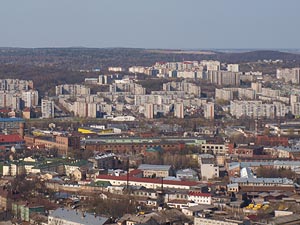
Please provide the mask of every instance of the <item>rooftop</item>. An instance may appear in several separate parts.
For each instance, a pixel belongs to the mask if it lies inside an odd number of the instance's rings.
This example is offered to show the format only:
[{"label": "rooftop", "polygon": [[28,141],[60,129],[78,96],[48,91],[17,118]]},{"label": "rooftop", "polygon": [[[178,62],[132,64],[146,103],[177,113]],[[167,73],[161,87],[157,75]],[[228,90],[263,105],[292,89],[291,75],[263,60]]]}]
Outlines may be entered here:
[{"label": "rooftop", "polygon": [[[190,187],[194,186],[198,186],[199,184],[198,182],[190,181],[180,181],[168,180],[164,180],[156,178],[145,178],[129,177],[129,182],[134,181],[132,182],[136,182],[151,183],[162,184],[163,181],[163,184],[173,185],[186,186],[190,186]],[[127,181],[127,176],[116,176],[104,175],[100,175],[95,179],[101,180],[105,180],[109,181],[110,180],[114,180]]]},{"label": "rooftop", "polygon": [[266,183],[271,184],[269,183],[276,184],[280,184],[293,185],[294,183],[291,179],[283,178],[231,178],[230,180],[234,183]]},{"label": "rooftop", "polygon": [[83,224],[94,224],[103,225],[108,219],[108,218],[97,216],[91,215],[93,214],[84,213],[69,209],[57,208],[59,209],[54,210],[49,216],[60,219],[70,221],[74,223]]},{"label": "rooftop", "polygon": [[0,122],[24,122],[24,119],[15,117],[11,118],[0,118]]},{"label": "rooftop", "polygon": [[8,135],[0,135],[0,143],[15,142],[24,142],[24,140],[17,134],[10,134]]},{"label": "rooftop", "polygon": [[161,170],[165,171],[169,171],[171,169],[171,165],[156,165],[146,164],[142,164],[137,168],[140,170],[148,170],[163,171]]}]

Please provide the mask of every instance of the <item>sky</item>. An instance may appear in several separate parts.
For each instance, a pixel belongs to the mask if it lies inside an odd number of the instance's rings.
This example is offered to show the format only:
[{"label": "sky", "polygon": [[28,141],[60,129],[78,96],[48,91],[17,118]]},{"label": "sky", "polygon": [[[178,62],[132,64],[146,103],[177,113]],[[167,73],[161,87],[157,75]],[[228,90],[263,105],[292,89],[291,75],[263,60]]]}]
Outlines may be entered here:
[{"label": "sky", "polygon": [[0,4],[0,47],[93,47],[98,48],[119,47],[178,49],[289,49],[300,48],[300,0],[294,0],[153,0],[25,0],[12,0],[6,1],[2,0]]}]

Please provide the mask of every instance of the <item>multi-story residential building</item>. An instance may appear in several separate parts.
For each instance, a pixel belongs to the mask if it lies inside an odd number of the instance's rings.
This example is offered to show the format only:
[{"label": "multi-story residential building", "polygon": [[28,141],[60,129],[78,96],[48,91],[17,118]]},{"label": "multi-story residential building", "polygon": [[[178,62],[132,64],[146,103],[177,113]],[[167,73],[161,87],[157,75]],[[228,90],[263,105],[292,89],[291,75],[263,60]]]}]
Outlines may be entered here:
[{"label": "multi-story residential building", "polygon": [[128,71],[131,73],[145,73],[146,68],[141,66],[131,66],[133,67],[129,67]]},{"label": "multi-story residential building", "polygon": [[33,88],[33,82],[31,80],[27,80],[11,79],[0,79],[0,90],[3,91],[26,91]]},{"label": "multi-story residential building", "polygon": [[208,119],[209,120],[213,120],[215,115],[214,110],[214,103],[210,102],[208,103],[206,103],[202,106],[204,106],[204,118]]},{"label": "multi-story residential building", "polygon": [[262,83],[258,82],[253,82],[251,83],[251,87],[256,93],[257,94],[258,94],[262,92]]},{"label": "multi-story residential building", "polygon": [[269,88],[262,88],[262,90],[261,94],[264,96],[270,97],[272,98],[276,98],[280,96],[280,90],[276,90]]},{"label": "multi-story residential building", "polygon": [[228,86],[239,86],[240,84],[240,73],[236,72],[222,71],[218,71],[208,70],[207,73],[207,79],[212,83],[214,83],[223,86],[223,85]]},{"label": "multi-story residential building", "polygon": [[121,67],[108,67],[108,71],[115,72],[121,72],[125,71],[125,69]]},{"label": "multi-story residential building", "polygon": [[[275,107],[275,115],[278,117],[283,117],[289,113],[289,112],[293,112],[292,107],[284,104],[280,102],[275,102],[277,101],[273,102],[273,104]],[[295,113],[294,115],[296,115]]]},{"label": "multi-story residential building", "polygon": [[233,100],[234,96],[234,90],[230,88],[224,88],[220,89],[216,88],[215,91],[215,99],[219,99],[227,101]]},{"label": "multi-story residential building", "polygon": [[13,110],[17,110],[17,111],[21,109],[21,94],[19,92],[13,91],[8,92],[6,91],[0,91],[0,107],[7,108],[9,108]]},{"label": "multi-story residential building", "polygon": [[145,104],[145,108],[144,115],[147,119],[153,119],[154,115],[154,105],[150,103],[146,103],[148,104]]},{"label": "multi-story residential building", "polygon": [[299,116],[300,114],[300,102],[295,102],[297,103],[292,103],[291,106],[291,111],[293,115]]},{"label": "multi-story residential building", "polygon": [[60,85],[56,86],[56,94],[57,96],[62,95],[78,96],[79,95],[90,95],[90,88],[87,87],[83,85],[75,84],[63,84],[65,85]]},{"label": "multi-story residential building", "polygon": [[256,94],[255,90],[248,88],[238,88],[238,98],[240,99],[244,99],[255,100],[256,98]]},{"label": "multi-story residential building", "polygon": [[38,91],[34,90],[28,90],[30,91],[22,92],[22,107],[34,107],[38,105],[38,97],[39,99]]},{"label": "multi-story residential building", "polygon": [[234,72],[239,72],[239,64],[228,64],[227,67],[227,71]]},{"label": "multi-story residential building", "polygon": [[291,82],[295,84],[299,84],[300,82],[300,68],[290,68],[292,69],[286,68],[282,68],[284,69],[277,69],[276,73],[277,79],[282,79],[286,82]]},{"label": "multi-story residential building", "polygon": [[187,78],[191,79],[195,79],[196,77],[196,75],[194,71],[177,71],[177,77],[179,78],[183,78],[187,79]]},{"label": "multi-story residential building", "polygon": [[145,88],[144,88],[140,85],[135,83],[131,80],[127,80],[123,79],[124,80],[116,80],[115,83],[111,84],[109,88],[109,92],[115,93],[120,92],[131,93],[129,94],[136,95],[144,95],[146,92]]},{"label": "multi-story residential building", "polygon": [[271,104],[263,104],[262,101],[236,101],[236,100],[230,102],[230,111],[231,115],[236,117],[239,118],[243,116],[245,116],[255,118],[265,117],[268,118],[274,118],[275,116],[275,105]]},{"label": "multi-story residential building", "polygon": [[217,71],[220,70],[221,63],[218,61],[206,60],[202,60],[200,63],[201,66],[206,67],[207,70]]},{"label": "multi-story residential building", "polygon": [[54,101],[49,99],[45,99],[44,97],[41,102],[41,106],[42,118],[54,118]]},{"label": "multi-story residential building", "polygon": [[174,106],[174,117],[180,118],[184,118],[184,107],[183,103],[175,103]]},{"label": "multi-story residential building", "polygon": [[97,116],[97,110],[99,113],[99,107],[97,103],[92,103],[82,102],[76,101],[75,103],[74,101],[73,112],[74,110],[74,115],[80,117],[85,117],[96,118]]},{"label": "multi-story residential building", "polygon": [[188,94],[193,94],[197,97],[199,97],[201,94],[201,87],[196,85],[196,84],[191,83],[187,82],[185,80],[181,82],[172,82],[164,83],[163,86],[163,91],[168,91],[166,92],[175,91],[183,91],[187,93]]}]

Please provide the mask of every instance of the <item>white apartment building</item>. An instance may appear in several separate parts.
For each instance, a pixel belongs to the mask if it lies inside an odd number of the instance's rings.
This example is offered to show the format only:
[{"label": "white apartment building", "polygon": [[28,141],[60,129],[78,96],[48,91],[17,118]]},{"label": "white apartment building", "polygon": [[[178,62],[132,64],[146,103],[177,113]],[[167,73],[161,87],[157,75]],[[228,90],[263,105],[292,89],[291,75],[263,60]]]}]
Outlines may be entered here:
[{"label": "white apartment building", "polygon": [[148,104],[145,104],[145,108],[144,115],[147,119],[153,119],[154,115],[154,105],[150,103],[146,103]]},{"label": "white apartment building", "polygon": [[233,100],[234,95],[233,93],[235,92],[230,89],[225,89],[227,88],[220,89],[216,88],[215,91],[215,99],[219,99],[227,101]]},{"label": "white apartment building", "polygon": [[207,68],[207,70],[217,71],[220,70],[221,63],[218,61],[206,60],[202,60],[200,63],[200,65]]},{"label": "white apartment building", "polygon": [[10,92],[2,91],[0,91],[0,107],[8,107],[12,109],[13,110],[20,110],[21,106],[21,99],[20,94],[14,91]]},{"label": "white apartment building", "polygon": [[121,72],[125,71],[125,69],[121,67],[108,67],[108,71],[115,72]]},{"label": "white apartment building", "polygon": [[0,90],[3,91],[26,91],[30,89],[28,88],[33,88],[33,82],[31,80],[27,80],[11,79],[0,79]]},{"label": "white apartment building", "polygon": [[286,82],[291,82],[295,84],[299,84],[300,82],[300,68],[290,68],[292,69],[287,68],[283,68],[281,69],[277,69],[276,73],[277,79],[282,79]]},{"label": "white apartment building", "polygon": [[254,90],[250,88],[238,88],[238,98],[240,99],[244,99],[255,100],[256,98],[256,94],[255,90]]},{"label": "white apartment building", "polygon": [[235,72],[223,71],[218,71],[208,70],[207,73],[207,79],[212,83],[213,83],[220,85],[240,86],[240,73]]},{"label": "white apartment building", "polygon": [[293,115],[299,116],[300,114],[300,102],[295,102],[297,103],[292,103],[291,106],[291,111]]},{"label": "white apartment building", "polygon": [[38,91],[34,90],[30,90],[28,91],[22,92],[22,100],[24,104],[22,105],[25,107],[34,107],[38,105]]},{"label": "white apartment building", "polygon": [[228,64],[227,67],[227,71],[234,72],[239,72],[239,64]]},{"label": "white apartment building", "polygon": [[256,93],[257,94],[262,92],[262,83],[258,82],[252,82],[251,85],[251,87]]},{"label": "white apartment building", "polygon": [[46,99],[42,99],[41,106],[42,118],[54,118],[54,101],[52,100]]},{"label": "white apartment building", "polygon": [[[276,111],[275,114],[277,117],[284,117],[287,113],[292,112],[293,114],[292,108],[291,106],[283,104],[284,103],[279,102],[275,102],[277,101],[273,102],[273,106],[274,105],[276,110],[274,111]],[[294,115],[296,115],[295,113]]]},{"label": "white apartment building", "polygon": [[83,85],[77,84],[63,84],[65,85],[60,85],[56,86],[56,96],[63,95],[69,95],[73,96],[84,95],[90,95],[90,88],[87,87]]},{"label": "white apartment building", "polygon": [[175,103],[174,106],[174,117],[180,118],[184,118],[184,107],[183,103],[178,102],[180,103]]},{"label": "white apartment building", "polygon": [[145,73],[146,68],[141,66],[132,66],[134,67],[129,67],[129,72],[132,73]]},{"label": "white apartment building", "polygon": [[117,93],[118,92],[122,92],[129,93],[135,95],[144,95],[146,93],[146,89],[141,86],[141,85],[134,83],[132,82],[134,81],[127,81],[129,82],[123,81],[125,82],[116,82],[110,85],[109,90],[109,92]]},{"label": "white apartment building", "polygon": [[237,118],[244,116],[255,118],[264,117],[270,118],[274,118],[275,114],[275,105],[271,104],[263,104],[262,101],[239,101],[235,100],[230,102],[230,111],[231,115],[236,117]]},{"label": "white apartment building", "polygon": [[196,77],[196,76],[194,71],[177,71],[177,77],[179,78],[183,78],[187,79],[187,78],[191,79],[195,79]]},{"label": "white apartment building", "polygon": [[204,117],[209,120],[213,120],[215,115],[214,110],[214,103],[210,102],[209,103],[205,103],[204,106]]},{"label": "white apartment building", "polygon": [[276,98],[280,96],[280,90],[276,90],[269,88],[262,88],[262,90],[261,94],[264,96],[270,97],[272,98]]}]

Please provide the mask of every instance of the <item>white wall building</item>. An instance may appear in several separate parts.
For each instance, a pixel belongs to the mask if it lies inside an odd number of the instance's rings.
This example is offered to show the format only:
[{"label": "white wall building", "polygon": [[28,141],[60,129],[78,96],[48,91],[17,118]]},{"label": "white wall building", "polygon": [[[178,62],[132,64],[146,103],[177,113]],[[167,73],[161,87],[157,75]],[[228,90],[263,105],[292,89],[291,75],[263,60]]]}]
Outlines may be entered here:
[{"label": "white wall building", "polygon": [[212,203],[212,198],[211,194],[207,193],[202,193],[198,191],[190,191],[188,195],[188,200],[191,201],[192,201],[198,204],[202,204],[211,205]]},{"label": "white wall building", "polygon": [[54,101],[52,100],[46,99],[42,99],[41,106],[42,118],[54,118]]}]

